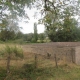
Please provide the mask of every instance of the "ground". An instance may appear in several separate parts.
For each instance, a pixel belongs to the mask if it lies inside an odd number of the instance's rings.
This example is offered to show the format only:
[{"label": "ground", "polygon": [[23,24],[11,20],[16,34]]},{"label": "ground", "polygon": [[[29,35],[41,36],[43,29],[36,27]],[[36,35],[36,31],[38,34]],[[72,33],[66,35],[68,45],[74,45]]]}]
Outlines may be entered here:
[{"label": "ground", "polygon": [[[24,52],[24,59],[17,59],[19,60],[13,59],[11,61],[11,65],[10,63],[11,68],[11,72],[7,77],[6,79],[5,79],[6,75],[6,59],[3,57],[0,58],[0,80],[75,80],[80,80],[80,66],[70,62],[68,62],[64,60],[63,60],[59,62],[59,61],[57,62],[58,66],[58,68],[57,68],[54,60],[52,59],[47,58],[47,56],[45,54],[46,51],[44,51],[44,48],[48,48],[46,50],[50,47],[50,48],[53,47],[55,51],[58,48],[62,49],[63,47],[68,48],[68,49],[76,46],[80,46],[80,42],[55,42],[56,43],[52,42],[54,43],[47,43],[31,44],[19,45],[17,46],[21,46]],[[35,56],[36,52],[38,54],[36,60],[36,69],[31,66],[34,66],[35,64]],[[0,47],[4,48],[4,44],[1,44]],[[24,66],[29,64],[29,68],[27,65],[27,68]]]}]

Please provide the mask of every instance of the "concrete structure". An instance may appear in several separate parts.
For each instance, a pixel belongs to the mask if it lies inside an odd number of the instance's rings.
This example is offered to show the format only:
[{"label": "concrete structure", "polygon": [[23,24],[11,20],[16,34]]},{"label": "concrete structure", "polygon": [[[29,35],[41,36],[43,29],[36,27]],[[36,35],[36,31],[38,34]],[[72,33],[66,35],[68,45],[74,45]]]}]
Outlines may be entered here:
[{"label": "concrete structure", "polygon": [[75,63],[78,65],[80,65],[80,46],[76,47],[75,48]]},{"label": "concrete structure", "polygon": [[[29,52],[38,54],[44,56],[45,58],[49,57],[49,59],[54,59],[55,57],[55,53],[58,61],[63,60],[69,62],[76,63],[74,64],[80,65],[80,42],[55,42],[53,43],[48,43],[38,44],[32,45],[27,47],[26,50]],[[30,51],[29,49],[30,47]]]}]

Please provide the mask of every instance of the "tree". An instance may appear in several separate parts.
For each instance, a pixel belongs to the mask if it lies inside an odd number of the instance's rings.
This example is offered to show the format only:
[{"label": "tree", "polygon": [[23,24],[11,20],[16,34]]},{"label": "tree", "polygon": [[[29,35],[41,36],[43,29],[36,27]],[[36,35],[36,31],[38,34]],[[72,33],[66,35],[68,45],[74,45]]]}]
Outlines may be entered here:
[{"label": "tree", "polygon": [[14,40],[16,35],[15,36],[15,32],[13,31],[8,31],[6,28],[4,31],[3,29],[0,33],[0,40],[5,41],[10,40]]},{"label": "tree", "polygon": [[[15,15],[22,16],[25,14],[25,9],[24,11],[25,6],[30,7],[31,7],[31,3],[32,3],[36,0],[23,0],[25,1],[21,0],[4,0],[6,1],[0,0],[0,18],[1,20],[9,14],[7,13],[11,13]],[[6,11],[7,11],[7,12],[6,13]]]},{"label": "tree", "polygon": [[40,40],[42,41],[40,42],[45,42],[43,41],[45,38],[45,34],[43,33],[42,33],[38,34],[39,41]]},{"label": "tree", "polygon": [[34,42],[37,42],[38,38],[37,27],[37,23],[34,23]]},{"label": "tree", "polygon": [[[0,27],[0,39],[4,41],[8,40],[13,39],[15,38],[17,33],[20,31],[20,27],[18,25],[17,21],[15,20],[17,20],[16,16],[15,16],[12,14],[3,19],[1,24]],[[14,17],[14,18],[13,19],[13,17]],[[6,20],[6,18],[7,18],[7,19]]]},{"label": "tree", "polygon": [[16,39],[21,39],[25,36],[24,35],[20,30],[16,35]]},{"label": "tree", "polygon": [[[0,40],[4,41],[11,40],[15,39],[17,32],[18,34],[19,28],[16,23],[13,23],[9,22],[11,23],[7,22],[9,21],[3,20],[2,26],[0,26],[1,30],[0,31]],[[3,26],[3,24],[4,24],[4,25]]]},{"label": "tree", "polygon": [[11,46],[7,45],[4,49],[0,51],[0,54],[6,57],[7,57],[7,74],[11,73],[10,72],[10,63],[11,59],[13,56],[21,58],[23,58],[23,50],[20,48],[15,46]]},{"label": "tree", "polygon": [[[52,41],[75,41],[75,38],[76,40],[78,36],[77,32],[78,28],[78,24],[76,20],[75,19],[75,15],[79,15],[75,13],[78,11],[76,9],[80,10],[79,9],[79,4],[77,7],[78,2],[76,1],[77,2],[74,1],[73,3],[73,1],[67,1],[69,0],[64,1],[58,0],[60,1],[53,1],[45,0],[45,6],[44,7],[45,11],[45,15],[43,20],[46,28],[47,33],[49,37]],[[73,5],[73,4],[75,2],[77,4],[74,6]]]},{"label": "tree", "polygon": [[[28,16],[26,12],[25,11],[25,7],[30,8],[31,8],[32,3],[36,0],[7,0],[3,1],[5,0],[0,0],[0,31],[5,28],[7,28],[9,32],[11,30],[12,31],[13,29],[14,32],[18,31],[20,27],[18,26],[18,22],[20,18],[24,18],[28,19]],[[7,26],[5,22],[9,23],[7,24]],[[3,22],[4,20],[4,24]]]},{"label": "tree", "polygon": [[29,34],[24,34],[23,37],[24,41],[32,42],[34,35],[33,33],[27,33]]}]

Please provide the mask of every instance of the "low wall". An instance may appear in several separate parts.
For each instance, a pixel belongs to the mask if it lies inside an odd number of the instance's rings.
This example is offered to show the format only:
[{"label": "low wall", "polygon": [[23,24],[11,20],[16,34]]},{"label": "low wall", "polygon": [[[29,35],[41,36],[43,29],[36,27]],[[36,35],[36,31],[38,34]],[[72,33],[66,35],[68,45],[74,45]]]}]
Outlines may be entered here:
[{"label": "low wall", "polygon": [[43,56],[45,56],[45,58],[54,59],[55,59],[55,53],[57,58],[58,61],[63,60],[65,59],[68,63],[69,62],[75,63],[75,47],[55,47],[51,46],[45,47],[47,46],[43,47],[45,46],[40,46],[36,47],[33,47],[33,52],[37,54],[39,54]]},{"label": "low wall", "polygon": [[[77,63],[75,64],[80,65],[80,46],[77,46],[78,43],[74,45],[76,45],[76,46],[72,46],[72,43],[71,46],[61,46],[59,45],[55,46],[52,44],[48,44],[42,45],[44,44],[40,45],[41,44],[37,45],[39,44],[35,45],[30,46],[32,47],[28,46],[29,47],[25,49],[28,51],[29,52],[38,54],[44,56],[45,58],[54,59],[55,57],[55,53],[58,61],[66,59],[65,60],[68,62]],[[68,43],[67,45],[69,45]],[[30,51],[29,49],[30,47]],[[27,50],[27,49],[28,49],[29,50]]]},{"label": "low wall", "polygon": [[75,63],[78,65],[80,65],[80,46],[76,47],[75,48]]}]

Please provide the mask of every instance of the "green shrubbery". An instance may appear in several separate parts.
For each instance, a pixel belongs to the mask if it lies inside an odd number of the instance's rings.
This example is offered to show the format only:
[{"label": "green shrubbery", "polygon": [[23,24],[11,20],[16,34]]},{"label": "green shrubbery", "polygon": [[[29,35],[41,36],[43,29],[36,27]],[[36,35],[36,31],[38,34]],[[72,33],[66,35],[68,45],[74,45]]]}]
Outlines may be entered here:
[{"label": "green shrubbery", "polygon": [[33,66],[35,65],[33,64],[27,64],[23,65],[23,67],[19,68],[14,67],[12,69],[11,67],[11,72],[6,78],[6,72],[5,68],[0,68],[0,80],[39,80],[37,79],[42,80],[79,80],[80,78],[80,70],[79,66],[77,67],[71,67],[67,65],[68,66],[62,65],[64,66],[59,66],[58,68],[54,67],[50,67],[46,68],[47,67],[43,68],[39,68],[35,69]]},{"label": "green shrubbery", "polygon": [[7,62],[7,66],[6,64],[7,68],[7,74],[11,73],[10,72],[10,62],[12,58],[12,57],[16,57],[23,58],[23,51],[20,47],[12,46],[6,45],[8,46],[6,46],[0,51],[0,55],[4,56],[5,58],[6,56]]}]

